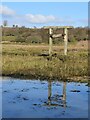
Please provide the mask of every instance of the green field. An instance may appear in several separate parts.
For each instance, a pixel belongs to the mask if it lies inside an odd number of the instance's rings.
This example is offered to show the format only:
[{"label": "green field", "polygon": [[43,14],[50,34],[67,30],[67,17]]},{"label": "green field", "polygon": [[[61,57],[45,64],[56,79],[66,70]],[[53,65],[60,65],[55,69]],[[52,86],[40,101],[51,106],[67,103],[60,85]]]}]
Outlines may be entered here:
[{"label": "green field", "polygon": [[88,73],[88,55],[87,44],[86,46],[85,42],[83,46],[82,43],[78,43],[77,45],[69,45],[68,48],[68,55],[66,56],[64,56],[63,51],[63,45],[59,46],[53,46],[53,55],[51,59],[47,54],[49,49],[48,45],[38,45],[16,44],[10,43],[12,44],[2,44],[2,75],[5,76],[17,77],[22,78],[37,79],[41,79],[64,80],[78,81],[85,82],[89,79],[87,79]]}]

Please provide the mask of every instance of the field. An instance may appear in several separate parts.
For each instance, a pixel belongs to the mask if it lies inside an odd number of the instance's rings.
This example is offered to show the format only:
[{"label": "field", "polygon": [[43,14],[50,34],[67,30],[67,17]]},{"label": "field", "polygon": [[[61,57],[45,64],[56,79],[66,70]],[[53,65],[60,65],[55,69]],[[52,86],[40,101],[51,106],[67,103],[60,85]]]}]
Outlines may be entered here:
[{"label": "field", "polygon": [[64,46],[63,48],[63,44],[60,46],[56,46],[58,45],[53,46],[53,54],[52,58],[48,56],[48,52],[49,46],[47,45],[38,45],[15,43],[3,43],[2,46],[2,74],[3,76],[20,77],[18,78],[42,79],[62,80],[75,81],[86,82],[89,80],[87,79],[88,73],[88,42],[86,41],[82,41],[74,44],[69,44],[68,47],[68,55],[66,56],[64,56],[63,52]]}]

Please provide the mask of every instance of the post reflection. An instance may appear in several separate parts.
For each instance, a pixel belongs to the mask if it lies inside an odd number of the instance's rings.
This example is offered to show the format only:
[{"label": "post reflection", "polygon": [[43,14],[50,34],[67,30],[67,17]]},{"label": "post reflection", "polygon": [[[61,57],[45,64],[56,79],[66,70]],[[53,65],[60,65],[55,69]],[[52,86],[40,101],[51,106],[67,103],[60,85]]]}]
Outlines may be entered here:
[{"label": "post reflection", "polygon": [[62,95],[63,96],[59,95],[54,96],[56,95],[52,96],[52,82],[50,81],[48,81],[48,98],[47,105],[50,106],[61,106],[65,108],[66,108],[66,82],[63,82],[63,88]]},{"label": "post reflection", "polygon": [[66,82],[63,82],[63,99],[62,97],[63,102],[63,106],[66,107]]},{"label": "post reflection", "polygon": [[52,82],[50,80],[48,83],[48,104],[50,107],[51,104],[51,100],[52,90],[51,86],[52,88]]}]

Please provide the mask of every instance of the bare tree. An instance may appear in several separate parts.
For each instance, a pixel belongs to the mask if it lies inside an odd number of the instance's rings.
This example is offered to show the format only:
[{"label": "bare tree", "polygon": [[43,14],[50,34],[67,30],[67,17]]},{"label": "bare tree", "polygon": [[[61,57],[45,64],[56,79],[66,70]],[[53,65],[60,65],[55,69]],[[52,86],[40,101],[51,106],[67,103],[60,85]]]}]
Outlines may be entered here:
[{"label": "bare tree", "polygon": [[3,25],[4,27],[8,25],[8,21],[6,20],[4,20]]}]

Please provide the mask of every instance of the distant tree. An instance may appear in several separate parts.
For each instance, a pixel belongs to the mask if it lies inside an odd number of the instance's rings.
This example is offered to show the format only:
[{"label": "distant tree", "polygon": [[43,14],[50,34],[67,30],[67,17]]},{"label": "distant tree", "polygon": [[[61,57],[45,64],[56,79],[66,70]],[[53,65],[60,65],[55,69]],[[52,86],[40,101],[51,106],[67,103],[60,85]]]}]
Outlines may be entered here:
[{"label": "distant tree", "polygon": [[3,25],[4,27],[8,25],[8,21],[6,20],[4,20]]},{"label": "distant tree", "polygon": [[13,25],[13,28],[15,28],[15,25]]},{"label": "distant tree", "polygon": [[18,25],[16,25],[16,28],[18,28]]},{"label": "distant tree", "polygon": [[1,25],[1,28],[3,28],[3,25]]},{"label": "distant tree", "polygon": [[35,25],[34,28],[37,28]]},{"label": "distant tree", "polygon": [[25,26],[20,27],[23,28],[25,28]]}]

